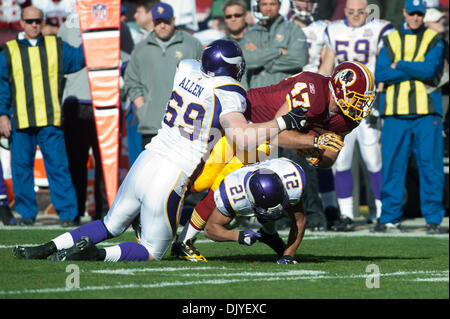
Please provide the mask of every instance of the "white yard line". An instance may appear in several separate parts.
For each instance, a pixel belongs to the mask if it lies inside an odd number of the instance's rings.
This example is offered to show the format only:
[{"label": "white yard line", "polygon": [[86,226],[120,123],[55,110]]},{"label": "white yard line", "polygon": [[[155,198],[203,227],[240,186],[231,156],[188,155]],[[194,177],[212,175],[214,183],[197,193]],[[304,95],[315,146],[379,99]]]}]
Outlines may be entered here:
[{"label": "white yard line", "polygon": [[[193,286],[204,285],[215,285],[230,284],[244,282],[261,282],[261,278],[249,278],[247,273],[242,278],[226,279],[213,279],[189,281],[175,281],[158,283],[140,284],[123,284],[100,286],[89,286],[77,288],[50,288],[34,289],[12,290],[0,290],[0,295],[11,295],[32,294],[55,293],[76,292],[89,291],[96,291],[116,289],[144,289],[170,287],[177,287],[193,285]],[[306,280],[335,279],[350,279],[367,278],[367,274],[355,274],[347,276],[326,275],[324,271],[304,270],[291,270],[283,272],[268,272],[264,273],[264,281],[287,281]],[[444,271],[415,271],[407,272],[407,271],[388,273],[380,273],[381,277],[405,276],[412,275],[431,275],[437,277],[427,278],[418,278],[412,279],[412,281],[435,282],[448,282],[448,270]],[[218,267],[183,267],[175,269],[185,272],[187,269],[191,270],[203,268],[208,269],[213,269]],[[175,271],[173,267],[167,267],[165,268],[160,268],[161,271]],[[224,275],[215,273],[209,276],[219,277]],[[147,271],[153,271],[157,268],[146,268]],[[232,271],[237,269],[230,268],[228,270]],[[233,274],[238,277],[240,273]],[[219,267],[224,269],[227,267]],[[97,273],[100,271],[92,271]],[[404,279],[410,281],[411,279]]]}]

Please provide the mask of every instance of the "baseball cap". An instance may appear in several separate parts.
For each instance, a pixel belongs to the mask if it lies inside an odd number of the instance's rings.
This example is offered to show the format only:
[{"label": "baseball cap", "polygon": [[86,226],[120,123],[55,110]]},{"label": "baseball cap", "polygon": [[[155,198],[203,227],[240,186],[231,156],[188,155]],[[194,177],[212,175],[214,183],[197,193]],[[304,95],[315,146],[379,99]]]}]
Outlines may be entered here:
[{"label": "baseball cap", "polygon": [[423,23],[433,22],[437,22],[445,16],[445,14],[437,9],[435,8],[428,8],[425,15]]},{"label": "baseball cap", "polygon": [[426,10],[426,4],[424,0],[406,0],[405,3],[405,8],[407,13],[409,14],[413,12],[420,12],[424,14],[425,14]]},{"label": "baseball cap", "polygon": [[173,17],[173,11],[172,7],[168,4],[164,3],[159,3],[155,5],[154,5],[152,9],[152,15],[153,21],[155,21],[159,19],[163,20],[167,22],[170,22]]}]

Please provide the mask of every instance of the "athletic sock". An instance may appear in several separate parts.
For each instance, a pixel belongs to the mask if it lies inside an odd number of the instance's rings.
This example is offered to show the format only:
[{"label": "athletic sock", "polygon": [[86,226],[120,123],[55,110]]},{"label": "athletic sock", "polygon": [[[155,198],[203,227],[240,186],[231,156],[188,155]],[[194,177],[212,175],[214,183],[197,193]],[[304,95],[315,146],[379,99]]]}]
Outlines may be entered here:
[{"label": "athletic sock", "polygon": [[95,245],[98,243],[109,238],[108,236],[108,232],[104,224],[100,219],[95,221],[91,222],[73,230],[69,232],[73,239],[73,243],[75,243],[83,236],[89,237]]}]

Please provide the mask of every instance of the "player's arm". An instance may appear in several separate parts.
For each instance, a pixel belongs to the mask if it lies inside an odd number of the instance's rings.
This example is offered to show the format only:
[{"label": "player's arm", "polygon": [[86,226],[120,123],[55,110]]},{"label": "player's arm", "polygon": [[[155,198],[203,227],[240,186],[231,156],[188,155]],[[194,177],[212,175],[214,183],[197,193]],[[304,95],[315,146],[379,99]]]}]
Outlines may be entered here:
[{"label": "player's arm", "polygon": [[[278,137],[275,141],[278,146],[289,149],[313,149],[319,147],[316,141],[314,136],[312,135],[301,133],[295,130],[287,130],[279,133]],[[340,150],[343,146],[343,142],[342,144],[332,144],[338,149],[326,148],[326,145],[319,146],[322,148],[325,148],[320,150],[321,156],[320,160],[317,165],[318,167],[323,168],[329,168],[333,165],[336,160]],[[276,115],[277,117],[282,115],[288,112],[289,107],[286,101],[278,111]],[[335,134],[340,136],[343,141],[344,136],[339,134]]]},{"label": "player's arm", "polygon": [[208,238],[212,240],[221,242],[228,241],[238,241],[239,233],[240,232],[229,230],[224,226],[229,224],[232,220],[232,218],[224,215],[219,211],[217,207],[216,207],[208,219],[204,231],[204,235]]},{"label": "player's arm", "polygon": [[304,206],[303,199],[300,199],[300,202],[296,205],[292,207],[288,207],[287,211],[292,221],[287,244],[283,256],[289,256],[293,258],[298,248],[302,241],[304,235],[306,223],[306,218]]},{"label": "player's arm", "polygon": [[216,207],[208,219],[204,231],[204,235],[208,238],[212,240],[220,242],[229,241],[234,241],[247,246],[250,246],[258,240],[262,235],[249,229],[241,231],[235,231],[225,228],[225,225],[227,225],[231,222],[232,218],[224,215],[220,212],[218,208]]},{"label": "player's arm", "polygon": [[262,123],[253,123],[249,124],[243,114],[239,112],[230,112],[225,114],[220,117],[220,122],[225,131],[225,134],[230,142],[235,144],[239,150],[250,149],[254,148],[268,140],[270,140],[276,136],[280,131],[287,130],[296,130],[301,129],[305,119],[302,113],[299,109],[294,109],[270,121]]},{"label": "player's arm", "polygon": [[334,69],[335,55],[331,48],[329,46],[325,46],[323,50],[322,58],[322,62],[318,70],[318,73],[326,75],[331,75]]}]

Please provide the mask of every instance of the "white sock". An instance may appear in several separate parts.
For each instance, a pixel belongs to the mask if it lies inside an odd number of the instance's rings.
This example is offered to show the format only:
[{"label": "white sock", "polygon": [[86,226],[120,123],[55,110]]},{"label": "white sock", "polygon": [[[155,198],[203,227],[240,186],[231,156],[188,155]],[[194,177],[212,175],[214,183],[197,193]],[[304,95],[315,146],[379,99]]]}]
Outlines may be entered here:
[{"label": "white sock", "polygon": [[73,246],[74,244],[73,238],[71,234],[69,232],[65,232],[67,233],[64,233],[52,240],[55,244],[56,248],[59,250],[63,249],[67,249]]},{"label": "white sock", "polygon": [[188,240],[196,237],[200,231],[195,228],[189,223],[187,223],[181,232],[178,237],[177,242],[185,242]]},{"label": "white sock", "polygon": [[380,218],[382,210],[382,205],[381,200],[377,199],[375,199],[376,213],[376,217],[377,219]]},{"label": "white sock", "polygon": [[338,198],[338,202],[341,214],[342,215],[349,218],[353,220],[354,219],[353,214],[353,199],[352,197],[348,197],[346,198]]},{"label": "white sock", "polygon": [[106,255],[104,261],[107,262],[116,262],[120,259],[121,255],[121,249],[119,245],[117,245],[113,246],[104,248],[106,252]]}]

